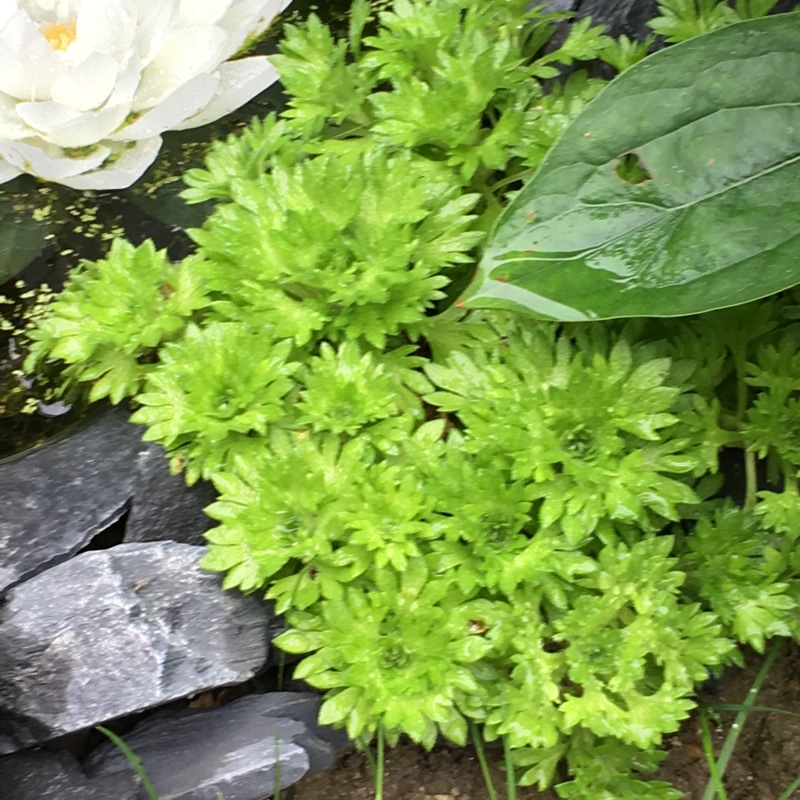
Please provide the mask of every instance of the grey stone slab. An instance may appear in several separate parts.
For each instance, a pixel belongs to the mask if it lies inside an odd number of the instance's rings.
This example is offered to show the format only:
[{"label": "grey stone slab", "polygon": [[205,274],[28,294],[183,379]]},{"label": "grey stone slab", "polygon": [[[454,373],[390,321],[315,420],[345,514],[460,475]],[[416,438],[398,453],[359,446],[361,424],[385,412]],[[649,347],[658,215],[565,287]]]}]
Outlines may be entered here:
[{"label": "grey stone slab", "polygon": [[[545,7],[544,11],[549,12],[561,12],[574,10],[580,0],[550,0],[544,3]],[[543,4],[537,0],[533,0],[529,3],[528,8],[531,8]]]},{"label": "grey stone slab", "polygon": [[[654,33],[646,23],[658,15],[658,0],[572,0],[572,7],[581,16],[590,16],[595,24],[607,26],[609,34],[616,37],[623,33],[632,38],[642,40]],[[771,13],[781,13],[796,9],[800,3],[796,0],[780,0]],[[554,0],[550,5],[554,6],[567,5],[568,0]]]},{"label": "grey stone slab", "polygon": [[75,758],[68,753],[34,750],[0,757],[0,797],[4,800],[139,800],[140,780],[131,772],[103,776],[91,780],[86,777]]},{"label": "grey stone slab", "polygon": [[[298,710],[305,714],[318,705],[317,698],[289,693],[245,696],[227,705],[211,709],[164,710],[155,712],[125,736],[125,741],[137,755],[162,800],[215,800],[219,792],[227,800],[262,800],[279,784],[282,789],[302,778],[312,767],[311,751],[317,759],[317,769],[329,768],[333,761],[333,749],[314,734],[304,722],[293,717]],[[102,743],[84,762],[85,773],[96,778],[131,772],[126,758],[108,743]]]},{"label": "grey stone slab", "polygon": [[0,462],[0,598],[11,587],[72,556],[125,511],[133,493],[135,453],[141,446],[140,431],[127,421],[127,409],[120,408],[100,412],[63,435],[36,448]]},{"label": "grey stone slab", "polygon": [[623,33],[632,38],[642,40],[653,33],[646,23],[658,14],[658,0],[581,0],[575,5],[579,16],[590,16],[595,25],[606,25],[608,34],[616,37]]},{"label": "grey stone slab", "polygon": [[307,748],[311,757],[310,772],[318,772],[326,770],[332,765],[334,753],[347,747],[352,744],[344,729],[334,728],[319,723],[318,719],[322,698],[318,693],[311,691],[284,691],[259,695],[258,708],[261,713],[266,713],[276,716],[286,716],[304,723],[308,730],[320,741],[325,743],[325,751],[321,752]]},{"label": "grey stone slab", "polygon": [[132,507],[126,524],[125,541],[140,541],[171,540],[198,545],[204,544],[203,533],[215,523],[203,513],[203,508],[214,501],[218,495],[212,485],[202,480],[189,488],[181,475],[171,475],[164,449],[151,443],[139,449],[136,455]]},{"label": "grey stone slab", "polygon": [[6,753],[213,687],[242,682],[253,676],[267,662],[270,620],[266,604],[256,597],[221,590],[218,576],[201,571],[197,566],[205,548],[172,542],[128,543],[103,551],[84,552],[12,589],[0,613],[0,753]]}]

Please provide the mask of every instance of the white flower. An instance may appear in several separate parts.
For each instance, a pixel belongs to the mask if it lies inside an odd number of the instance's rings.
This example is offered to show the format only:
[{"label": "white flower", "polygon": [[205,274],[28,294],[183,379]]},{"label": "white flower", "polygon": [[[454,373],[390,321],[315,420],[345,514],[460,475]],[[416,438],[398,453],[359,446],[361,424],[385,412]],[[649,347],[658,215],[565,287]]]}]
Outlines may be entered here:
[{"label": "white flower", "polygon": [[196,127],[211,122],[237,108],[278,79],[274,69],[263,55],[228,61],[251,35],[261,33],[291,0],[0,0],[0,184],[24,172],[80,189],[116,189],[130,186],[157,157],[163,131]]}]

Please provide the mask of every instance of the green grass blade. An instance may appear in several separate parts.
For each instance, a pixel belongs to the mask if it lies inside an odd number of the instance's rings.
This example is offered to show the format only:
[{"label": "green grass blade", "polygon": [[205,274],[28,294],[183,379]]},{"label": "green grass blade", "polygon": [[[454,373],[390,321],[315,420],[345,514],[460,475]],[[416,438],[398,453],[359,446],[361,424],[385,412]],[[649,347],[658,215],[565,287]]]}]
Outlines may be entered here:
[{"label": "green grass blade", "polygon": [[470,719],[469,726],[475,751],[477,756],[486,788],[489,800],[497,800],[496,792],[486,758],[481,735],[477,725]]},{"label": "green grass blade", "polygon": [[280,732],[279,727],[276,723],[274,737],[275,741],[274,752],[275,761],[274,780],[274,785],[273,800],[280,800],[281,790],[281,766],[280,743]]},{"label": "green grass blade", "polygon": [[717,711],[742,711],[750,713],[755,712],[765,712],[781,714],[800,718],[800,713],[774,707],[752,705],[754,706],[748,706],[741,704],[711,704],[706,706],[707,709]]},{"label": "green grass blade", "polygon": [[[749,711],[740,711],[736,716],[715,765],[721,779],[724,774],[747,718]],[[783,643],[783,639],[776,639],[750,688],[743,704],[744,709],[755,705],[756,698],[763,685],[771,668],[779,654]],[[706,787],[702,800],[714,800],[716,793],[713,775]]]},{"label": "green grass blade", "polygon": [[377,770],[377,766],[368,741],[366,741],[364,737],[359,737],[356,741],[356,748],[363,753],[367,761],[371,776],[374,782]]},{"label": "green grass blade", "polygon": [[377,731],[376,760],[376,768],[374,778],[375,800],[383,800],[384,774],[384,733],[382,725],[379,725]]},{"label": "green grass blade", "polygon": [[798,777],[788,788],[779,796],[778,800],[789,800],[792,795],[800,786],[800,777]]},{"label": "green grass blade", "polygon": [[129,746],[114,732],[102,726],[97,726],[97,729],[109,738],[120,750],[126,757],[141,780],[144,787],[148,795],[151,800],[159,800],[159,796],[156,790],[144,769],[142,762]]},{"label": "green grass blade", "polygon": [[722,776],[719,771],[713,750],[713,743],[706,710],[701,708],[700,713],[700,718],[702,733],[701,737],[703,750],[711,777],[711,782],[720,800],[729,800],[722,780]]},{"label": "green grass blade", "polygon": [[511,750],[506,737],[504,737],[503,742],[504,756],[506,775],[507,800],[516,800],[516,779]]},{"label": "green grass blade", "polygon": [[286,683],[285,677],[286,657],[286,652],[281,651],[279,655],[278,668],[277,683],[278,691],[284,691]]}]

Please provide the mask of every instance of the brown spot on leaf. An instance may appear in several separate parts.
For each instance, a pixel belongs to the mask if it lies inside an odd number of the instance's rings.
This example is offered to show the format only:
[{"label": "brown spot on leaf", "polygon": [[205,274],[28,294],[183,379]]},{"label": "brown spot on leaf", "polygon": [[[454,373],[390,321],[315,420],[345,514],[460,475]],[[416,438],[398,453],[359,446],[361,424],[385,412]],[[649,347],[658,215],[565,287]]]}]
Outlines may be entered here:
[{"label": "brown spot on leaf", "polygon": [[468,630],[470,634],[481,634],[487,631],[489,627],[483,621],[479,620],[470,620],[468,624]]}]

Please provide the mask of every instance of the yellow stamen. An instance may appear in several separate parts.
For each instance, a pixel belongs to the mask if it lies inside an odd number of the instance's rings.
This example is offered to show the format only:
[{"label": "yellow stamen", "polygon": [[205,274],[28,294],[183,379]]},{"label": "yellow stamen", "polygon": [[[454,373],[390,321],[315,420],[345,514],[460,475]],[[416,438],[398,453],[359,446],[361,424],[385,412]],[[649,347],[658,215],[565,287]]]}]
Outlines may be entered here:
[{"label": "yellow stamen", "polygon": [[59,51],[66,51],[76,38],[76,22],[67,22],[65,23],[48,23],[41,28],[41,32],[53,49]]}]

